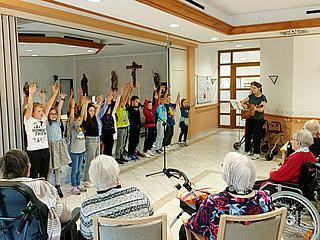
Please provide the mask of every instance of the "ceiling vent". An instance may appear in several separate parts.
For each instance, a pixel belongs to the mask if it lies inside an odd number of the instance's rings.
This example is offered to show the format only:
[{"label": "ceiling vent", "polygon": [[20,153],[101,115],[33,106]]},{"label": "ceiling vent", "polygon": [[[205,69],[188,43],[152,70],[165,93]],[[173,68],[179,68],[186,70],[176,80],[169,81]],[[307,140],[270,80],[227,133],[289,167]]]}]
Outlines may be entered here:
[{"label": "ceiling vent", "polygon": [[187,2],[198,8],[203,9],[201,10],[205,10],[205,7],[199,3],[195,1],[191,0],[184,0]]},{"label": "ceiling vent", "polygon": [[112,46],[121,46],[125,44],[119,43],[109,43],[105,45]]},{"label": "ceiling vent", "polygon": [[306,30],[304,29],[293,29],[295,30],[291,30],[281,31],[280,33],[281,35],[290,36],[305,34],[309,31]]},{"label": "ceiling vent", "polygon": [[319,14],[320,13],[320,9],[316,10],[310,10],[306,11],[307,16],[308,15],[313,14]]}]

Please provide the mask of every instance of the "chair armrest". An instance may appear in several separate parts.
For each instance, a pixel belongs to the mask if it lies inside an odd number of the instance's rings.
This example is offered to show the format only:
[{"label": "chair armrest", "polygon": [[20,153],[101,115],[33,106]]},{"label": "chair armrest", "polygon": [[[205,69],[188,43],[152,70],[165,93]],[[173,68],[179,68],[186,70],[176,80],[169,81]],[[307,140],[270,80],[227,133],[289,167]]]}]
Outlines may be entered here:
[{"label": "chair armrest", "polygon": [[78,207],[73,209],[72,214],[71,220],[63,224],[62,223],[61,230],[61,238],[63,238],[70,229],[74,223],[75,224],[77,222],[80,216],[80,207]]},{"label": "chair armrest", "polygon": [[[196,240],[204,240],[204,237],[200,234],[196,233],[189,229],[188,229],[185,227],[187,238],[187,240],[189,239],[191,240],[191,238],[192,240],[191,235],[195,237]],[[187,223],[188,219],[183,218],[182,221],[184,225]],[[190,236],[188,239],[188,235]]]}]

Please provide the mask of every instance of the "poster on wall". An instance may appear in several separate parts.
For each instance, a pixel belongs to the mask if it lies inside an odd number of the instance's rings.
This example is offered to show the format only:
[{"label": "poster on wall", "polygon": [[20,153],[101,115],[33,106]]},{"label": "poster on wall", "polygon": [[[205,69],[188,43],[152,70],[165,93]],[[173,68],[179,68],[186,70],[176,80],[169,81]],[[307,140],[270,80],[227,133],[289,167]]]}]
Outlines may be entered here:
[{"label": "poster on wall", "polygon": [[213,86],[216,81],[212,76],[204,76],[196,75],[197,89],[198,98],[197,99],[197,104],[201,104],[208,103],[212,102],[213,98],[213,95],[212,90],[213,92]]}]

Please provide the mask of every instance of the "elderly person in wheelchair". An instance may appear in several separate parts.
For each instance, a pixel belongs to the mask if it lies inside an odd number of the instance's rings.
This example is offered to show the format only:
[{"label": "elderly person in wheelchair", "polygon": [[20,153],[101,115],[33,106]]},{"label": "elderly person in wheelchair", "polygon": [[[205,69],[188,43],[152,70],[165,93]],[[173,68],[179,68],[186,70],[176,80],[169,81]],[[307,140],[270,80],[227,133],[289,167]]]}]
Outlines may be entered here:
[{"label": "elderly person in wheelchair", "polygon": [[[190,229],[196,233],[202,234],[206,240],[215,240],[217,237],[220,218],[221,214],[236,215],[254,215],[269,212],[274,210],[274,206],[270,197],[266,192],[252,189],[256,175],[256,170],[252,160],[249,160],[247,157],[235,152],[230,152],[225,156],[223,164],[223,172],[222,176],[228,187],[223,191],[219,193],[214,193],[210,195],[204,200],[196,214],[191,217],[186,224],[186,228]],[[182,224],[179,234],[179,239],[182,240],[186,239],[185,227]]]},{"label": "elderly person in wheelchair", "polygon": [[311,133],[307,130],[297,130],[290,140],[292,147],[295,152],[288,157],[284,162],[282,166],[278,169],[272,169],[270,173],[270,178],[267,180],[261,180],[256,182],[254,188],[259,189],[264,186],[268,182],[283,182],[298,183],[299,179],[300,171],[302,164],[306,162],[316,162],[314,154],[310,151],[309,146],[313,144],[313,139]]},{"label": "elderly person in wheelchair", "polygon": [[[5,155],[0,158],[0,169],[1,187],[8,186],[6,182],[12,183],[16,182],[21,183],[30,187],[33,191],[36,197],[40,200],[43,206],[43,202],[47,207],[48,211],[47,216],[48,216],[47,225],[46,229],[47,229],[48,238],[44,239],[53,239],[57,240],[60,239],[61,229],[61,223],[68,222],[71,218],[71,213],[69,209],[62,203],[55,187],[43,179],[32,179],[28,177],[30,173],[30,168],[31,166],[28,155],[23,151],[19,150],[9,150]],[[1,197],[5,199],[10,196],[2,195],[5,188],[1,188]],[[3,208],[5,208],[4,204],[5,205],[10,205],[10,202],[3,202]],[[15,203],[10,207],[12,208],[18,203]],[[2,213],[6,211],[1,211]],[[27,239],[31,239],[30,237]]]},{"label": "elderly person in wheelchair", "polygon": [[309,147],[310,151],[314,154],[316,158],[320,156],[320,125],[318,120],[313,119],[306,122],[304,126],[304,129],[309,131],[312,135],[313,139],[313,145],[312,143]]},{"label": "elderly person in wheelchair", "polygon": [[147,196],[134,186],[122,187],[119,183],[119,165],[113,157],[105,155],[101,155],[92,160],[89,170],[89,175],[90,181],[98,190],[96,194],[84,200],[81,205],[80,218],[80,226],[82,237],[86,239],[93,239],[94,235],[93,230],[93,217],[120,218],[132,218],[145,217],[153,215],[154,211],[151,203]]}]

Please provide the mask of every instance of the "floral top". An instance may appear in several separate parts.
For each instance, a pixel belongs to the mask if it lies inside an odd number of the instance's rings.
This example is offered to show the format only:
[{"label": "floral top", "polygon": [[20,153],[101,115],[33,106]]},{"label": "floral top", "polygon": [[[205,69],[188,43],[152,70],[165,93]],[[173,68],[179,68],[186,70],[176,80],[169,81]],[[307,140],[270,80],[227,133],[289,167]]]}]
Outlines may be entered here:
[{"label": "floral top", "polygon": [[[212,194],[205,199],[201,205],[197,213],[190,218],[186,224],[186,227],[197,233],[202,234],[206,240],[216,240],[218,232],[219,221],[222,214],[235,215],[254,215],[272,211],[274,210],[274,206],[272,202],[271,198],[265,191],[255,190],[255,196],[248,198],[239,198],[231,196],[227,191]],[[252,222],[244,222],[245,225],[248,225]]]}]

